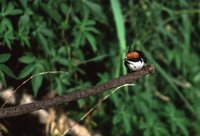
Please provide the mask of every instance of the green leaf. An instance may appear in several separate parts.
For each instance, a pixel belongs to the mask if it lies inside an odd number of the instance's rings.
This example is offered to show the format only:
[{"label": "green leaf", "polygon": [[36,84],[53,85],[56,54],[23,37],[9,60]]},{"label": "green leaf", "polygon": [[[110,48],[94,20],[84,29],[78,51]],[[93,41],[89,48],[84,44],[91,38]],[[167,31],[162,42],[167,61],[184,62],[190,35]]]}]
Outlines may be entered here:
[{"label": "green leaf", "polygon": [[120,5],[120,1],[118,0],[110,0],[112,8],[113,13],[114,15],[115,23],[117,31],[117,35],[120,43],[120,47],[122,50],[122,51],[126,49],[125,45],[126,46],[125,34],[125,30],[124,21]]},{"label": "green leaf", "polygon": [[84,19],[82,22],[82,27],[85,28],[91,26],[93,26],[97,23],[93,20]]},{"label": "green leaf", "polygon": [[86,33],[85,35],[92,48],[93,52],[96,52],[97,50],[96,44],[96,40],[95,40],[94,36],[89,33]]},{"label": "green leaf", "polygon": [[3,39],[3,43],[10,49],[11,49],[11,45],[14,39],[14,33],[12,24],[10,20],[6,18],[3,18],[0,23],[0,38],[1,38]]},{"label": "green leaf", "polygon": [[83,99],[79,99],[77,102],[79,107],[84,107],[82,106],[86,105],[86,103]]},{"label": "green leaf", "polygon": [[80,47],[81,46],[84,39],[84,37],[83,33],[79,32],[81,33],[78,33],[75,39],[75,43],[74,43],[76,47]]},{"label": "green leaf", "polygon": [[114,116],[112,120],[113,125],[116,125],[122,121],[121,118],[122,120],[121,115],[122,114],[117,113],[115,114],[114,115]]},{"label": "green leaf", "polygon": [[195,82],[199,82],[200,80],[200,73],[198,73],[194,75],[193,80]]},{"label": "green leaf", "polygon": [[20,39],[20,43],[23,45],[28,45],[26,46],[30,47],[30,42],[28,34],[29,33],[29,29],[26,27],[20,27],[18,33],[17,32],[18,36],[17,34],[19,41]]},{"label": "green leaf", "polygon": [[[117,32],[117,36],[120,44],[119,44],[121,52],[121,55],[119,59],[121,60],[123,59],[125,55],[126,45],[125,33],[125,29],[124,20],[122,12],[120,5],[120,1],[118,0],[110,0],[113,14],[114,14],[114,18]],[[115,76],[119,76],[119,71],[118,72],[116,69]],[[126,70],[124,66],[122,70],[125,75],[126,71]],[[119,68],[121,64],[119,63],[118,62],[119,66],[116,66]]]},{"label": "green leaf", "polygon": [[40,33],[38,33],[37,37],[37,41],[42,45],[44,50],[48,52],[49,52],[48,44],[47,39],[48,38],[46,38]]},{"label": "green leaf", "polygon": [[[40,87],[41,87],[43,79],[43,77],[44,76],[40,75],[38,76],[37,76],[33,78],[32,77],[31,84],[32,82],[33,92],[33,93],[35,97],[38,93]],[[34,73],[37,73],[35,74],[39,73],[39,71]]]},{"label": "green leaf", "polygon": [[[38,93],[40,87],[41,87],[43,80],[43,76],[45,75],[38,75],[34,77],[34,79],[33,77],[31,81],[33,89],[34,96],[36,96]],[[42,64],[39,63],[37,64],[36,65],[33,73],[36,74],[37,74],[44,71],[45,68],[44,67]]]},{"label": "green leaf", "polygon": [[6,86],[6,83],[4,74],[0,69],[0,80],[3,84],[4,85]]},{"label": "green leaf", "polygon": [[189,136],[189,132],[187,128],[188,127],[183,124],[179,124],[178,126],[181,131],[181,133],[185,136]]},{"label": "green leaf", "polygon": [[12,15],[17,15],[22,13],[22,10],[20,9],[14,9],[14,4],[10,2],[7,6],[5,13],[5,16]]},{"label": "green leaf", "polygon": [[56,92],[60,95],[62,95],[63,89],[63,85],[60,79],[58,78],[56,78],[56,89],[57,87]]},{"label": "green leaf", "polygon": [[11,43],[12,45],[14,38],[15,40],[13,26],[11,22],[8,18],[3,18],[0,22],[0,38],[4,39],[3,40],[3,43],[7,45],[6,46],[10,49],[11,49]]},{"label": "green leaf", "polygon": [[54,61],[58,62],[58,63],[68,67],[70,65],[70,61],[65,58],[58,58]]},{"label": "green leaf", "polygon": [[13,78],[15,78],[15,77],[14,73],[10,70],[10,68],[3,64],[0,64],[0,70],[7,74],[9,76]]},{"label": "green leaf", "polygon": [[96,28],[92,26],[93,27],[87,26],[89,27],[85,27],[84,30],[90,32],[92,32],[96,34],[100,34],[100,33]]},{"label": "green leaf", "polygon": [[29,27],[30,19],[29,15],[27,14],[25,14],[21,16],[19,20],[18,25],[20,27]]},{"label": "green leaf", "polygon": [[66,15],[68,11],[68,7],[67,4],[63,3],[60,5],[60,8],[63,14]]},{"label": "green leaf", "polygon": [[[102,60],[110,55],[100,55],[93,58],[89,58],[91,59],[81,61],[80,64],[85,64],[89,62],[96,62]],[[106,79],[108,79],[107,77]],[[105,81],[106,83],[106,80]]]},{"label": "green leaf", "polygon": [[39,31],[45,36],[49,38],[53,38],[54,36],[54,34],[50,29],[44,28]]},{"label": "green leaf", "polygon": [[0,54],[0,63],[4,63],[4,62],[8,61],[11,56],[11,54],[6,53],[4,54]]},{"label": "green leaf", "polygon": [[25,8],[27,8],[28,2],[28,0],[20,0],[21,5]]},{"label": "green leaf", "polygon": [[24,78],[31,74],[33,71],[35,67],[35,64],[28,64],[30,65],[26,65],[24,68],[20,73],[18,77],[20,79]]},{"label": "green leaf", "polygon": [[13,31],[12,31],[6,31],[3,38],[3,43],[7,45],[10,50],[11,48],[11,43],[12,45],[14,38],[15,40],[14,33]]},{"label": "green leaf", "polygon": [[13,26],[11,20],[7,18],[3,18],[0,23],[0,34],[3,34],[7,31],[13,31]]},{"label": "green leaf", "polygon": [[19,61],[23,63],[28,64],[32,63],[37,60],[34,58],[36,57],[29,55],[31,54],[26,54],[28,55],[25,55],[19,58]]},{"label": "green leaf", "polygon": [[130,116],[124,111],[122,111],[122,114],[123,122],[126,134],[129,134],[131,131],[130,121],[129,120]]},{"label": "green leaf", "polygon": [[175,62],[177,69],[181,69],[181,62],[180,55],[176,54],[175,58]]},{"label": "green leaf", "polygon": [[61,17],[58,11],[53,9],[53,7],[50,7],[46,4],[41,3],[41,6],[42,8],[46,13],[48,15],[57,23],[60,23],[61,21]]},{"label": "green leaf", "polygon": [[106,17],[103,13],[103,10],[101,6],[99,5],[101,4],[98,4],[92,1],[84,1],[82,2],[86,2],[84,3],[88,6],[89,10],[90,8],[92,12],[91,13],[95,14],[95,18],[96,17],[100,20],[98,21],[106,22],[107,21]]}]

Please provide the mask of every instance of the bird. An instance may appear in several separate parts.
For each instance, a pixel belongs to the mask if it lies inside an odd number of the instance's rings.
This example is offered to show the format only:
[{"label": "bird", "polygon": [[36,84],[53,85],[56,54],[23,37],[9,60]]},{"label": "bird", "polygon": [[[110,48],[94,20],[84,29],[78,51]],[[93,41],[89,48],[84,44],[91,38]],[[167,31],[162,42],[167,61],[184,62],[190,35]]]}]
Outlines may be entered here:
[{"label": "bird", "polygon": [[128,71],[128,72],[132,72],[142,69],[146,63],[146,58],[143,52],[138,50],[131,50],[133,51],[129,51],[126,55],[124,60],[124,64]]}]

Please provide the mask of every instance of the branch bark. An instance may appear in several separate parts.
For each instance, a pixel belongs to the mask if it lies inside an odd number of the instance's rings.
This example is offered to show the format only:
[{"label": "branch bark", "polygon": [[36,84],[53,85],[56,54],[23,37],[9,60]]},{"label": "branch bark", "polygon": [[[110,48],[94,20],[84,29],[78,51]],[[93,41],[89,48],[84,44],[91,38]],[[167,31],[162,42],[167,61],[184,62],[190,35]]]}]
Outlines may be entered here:
[{"label": "branch bark", "polygon": [[147,65],[142,69],[135,72],[129,73],[125,75],[115,79],[113,79],[105,83],[97,85],[93,87],[89,88],[63,95],[64,96],[59,96],[52,98],[47,99],[45,100],[37,101],[30,103],[17,106],[0,109],[0,119],[17,116],[24,114],[42,109],[43,109],[61,104],[65,102],[68,102],[76,100],[90,96],[95,95],[99,93],[103,92],[109,89],[117,87],[127,83],[129,83],[146,75],[155,71],[155,69],[153,65]]}]

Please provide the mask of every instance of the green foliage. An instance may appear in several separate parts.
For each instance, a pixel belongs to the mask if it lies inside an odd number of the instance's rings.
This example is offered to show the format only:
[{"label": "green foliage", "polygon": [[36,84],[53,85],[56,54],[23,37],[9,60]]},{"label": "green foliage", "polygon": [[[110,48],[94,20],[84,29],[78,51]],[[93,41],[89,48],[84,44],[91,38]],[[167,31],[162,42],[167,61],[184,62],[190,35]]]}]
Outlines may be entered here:
[{"label": "green foliage", "polygon": [[15,78],[15,76],[11,69],[5,64],[3,63],[6,63],[9,59],[11,56],[11,54],[5,53],[4,54],[0,54],[0,81],[4,82],[2,83],[6,85],[5,76],[5,74],[10,77]]},{"label": "green foliage", "polygon": [[[91,122],[95,122],[96,126],[90,124],[86,124],[92,129],[98,130],[105,135],[122,136],[120,135],[135,136],[141,135],[148,136],[164,136],[175,135],[179,136],[200,135],[199,127],[200,121],[200,95],[199,90],[200,86],[199,53],[200,49],[199,42],[200,21],[199,19],[200,13],[197,0],[191,1],[180,0],[180,1],[136,1],[129,0],[124,2],[117,0],[104,1],[105,3],[99,0],[94,1],[90,0],[78,1],[56,0],[43,1],[41,0],[30,1],[26,0],[12,1],[1,0],[0,6],[0,81],[7,85],[12,86],[10,79],[14,79],[18,85],[29,77],[40,72],[56,70],[70,72],[68,76],[62,74],[37,76],[31,80],[32,91],[35,98],[43,90],[55,90],[58,95],[86,88],[99,83],[105,82],[126,73],[123,64],[123,59],[132,41],[133,49],[138,49],[143,51],[147,58],[148,63],[156,65],[156,73],[143,78],[136,82],[134,87],[129,87],[118,92],[112,95],[107,102],[101,105],[94,114]],[[97,102],[97,96],[82,100],[78,100],[76,110],[67,109],[72,116],[78,117],[84,113]]]}]

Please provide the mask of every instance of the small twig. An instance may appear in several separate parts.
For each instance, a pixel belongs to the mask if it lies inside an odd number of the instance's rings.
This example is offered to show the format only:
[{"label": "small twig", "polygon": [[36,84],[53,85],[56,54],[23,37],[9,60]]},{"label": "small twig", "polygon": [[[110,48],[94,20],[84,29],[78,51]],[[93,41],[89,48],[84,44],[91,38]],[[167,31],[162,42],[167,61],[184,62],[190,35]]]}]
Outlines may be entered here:
[{"label": "small twig", "polygon": [[53,74],[63,73],[68,74],[67,72],[61,71],[46,71],[48,72],[43,72],[35,74],[31,76],[26,80],[19,85],[13,92],[10,96],[8,96],[7,100],[5,102],[1,107],[0,109],[2,109],[8,102],[8,101],[12,95],[16,93],[20,88],[33,78],[40,75]]},{"label": "small twig", "polygon": [[78,122],[76,122],[69,127],[61,136],[64,136],[70,131],[83,120],[90,114],[92,113],[90,112],[93,112],[96,107],[97,109],[97,105],[98,106],[104,101],[118,90],[123,87],[126,86],[133,86],[136,84],[125,84],[123,85],[118,87],[112,91],[102,99],[94,106],[86,113],[84,114]]},{"label": "small twig", "polygon": [[11,107],[0,109],[0,119],[17,116],[24,114],[42,109],[49,108],[47,107],[55,106],[62,103],[77,100],[81,98],[85,98],[89,96],[95,95],[99,93],[103,92],[109,89],[117,87],[131,82],[147,74],[152,73],[153,73],[155,69],[153,65],[147,65],[142,69],[135,72],[129,73],[128,74],[115,79],[113,79],[105,83],[98,85],[95,86],[88,89],[85,89],[60,96],[54,97],[55,98],[50,98],[45,100],[37,101],[27,104]]},{"label": "small twig", "polygon": [[170,97],[164,95],[158,91],[156,91],[155,94],[157,97],[165,102],[169,102],[170,101]]}]

